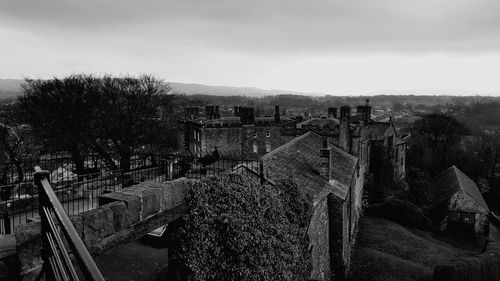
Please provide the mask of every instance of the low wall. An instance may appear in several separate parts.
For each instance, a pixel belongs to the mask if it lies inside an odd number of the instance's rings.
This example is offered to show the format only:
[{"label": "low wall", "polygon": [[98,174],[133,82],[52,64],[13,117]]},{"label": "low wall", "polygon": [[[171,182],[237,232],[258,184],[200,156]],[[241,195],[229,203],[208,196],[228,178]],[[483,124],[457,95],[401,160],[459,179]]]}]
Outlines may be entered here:
[{"label": "low wall", "polygon": [[496,241],[489,241],[485,252],[477,257],[465,258],[456,260],[448,264],[443,265],[439,265],[434,269],[433,280],[436,281],[481,281],[485,280],[492,281],[500,281],[500,243]]},{"label": "low wall", "polygon": [[[137,239],[156,228],[180,217],[184,211],[183,201],[186,193],[190,190],[193,180],[183,178],[164,183],[145,182],[119,191],[99,196],[99,208],[70,217],[76,230],[89,251],[94,256],[98,255],[111,247]],[[42,265],[40,249],[41,247],[40,222],[34,222],[18,226],[15,232],[17,244],[17,252],[20,263],[22,280],[36,280]]]}]

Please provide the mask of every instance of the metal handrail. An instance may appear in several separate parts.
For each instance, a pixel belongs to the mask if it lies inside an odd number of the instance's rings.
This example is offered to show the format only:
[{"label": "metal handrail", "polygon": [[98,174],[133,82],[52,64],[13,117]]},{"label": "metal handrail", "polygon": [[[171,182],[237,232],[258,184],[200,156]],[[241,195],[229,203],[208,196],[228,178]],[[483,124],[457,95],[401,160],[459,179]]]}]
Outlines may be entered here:
[{"label": "metal handrail", "polygon": [[43,243],[42,256],[44,263],[44,272],[49,280],[79,280],[78,276],[67,251],[63,243],[58,230],[51,214],[53,213],[64,236],[86,280],[103,281],[105,280],[88,251],[58,199],[51,186],[48,180],[49,172],[35,166],[35,184],[37,185],[39,193],[39,212],[41,220],[42,239]]}]

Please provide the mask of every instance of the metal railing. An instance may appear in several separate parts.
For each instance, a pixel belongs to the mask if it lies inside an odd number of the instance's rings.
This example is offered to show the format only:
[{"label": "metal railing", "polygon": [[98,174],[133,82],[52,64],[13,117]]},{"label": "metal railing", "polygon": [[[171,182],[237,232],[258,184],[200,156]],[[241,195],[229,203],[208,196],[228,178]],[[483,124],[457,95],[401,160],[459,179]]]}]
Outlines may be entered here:
[{"label": "metal railing", "polygon": [[[240,172],[258,171],[261,161],[257,155],[238,152],[204,151],[194,155],[188,152],[159,149],[145,148],[137,151],[131,159],[129,171],[109,169],[96,154],[84,155],[85,171],[80,172],[75,168],[76,164],[68,153],[62,152],[40,155],[34,154],[21,157],[17,163],[7,162],[0,162],[0,234],[12,233],[17,225],[24,224],[39,216],[38,211],[39,197],[38,190],[33,184],[33,176],[34,167],[40,166],[49,171],[51,184],[54,192],[68,215],[74,215],[97,207],[97,199],[101,194],[120,190],[125,187],[145,181],[163,182],[182,177],[198,179],[215,175],[242,165],[247,167]],[[119,162],[120,158],[116,155],[112,155],[114,161]]]},{"label": "metal railing", "polygon": [[[103,281],[105,280],[75,229],[59,200],[53,190],[48,180],[49,172],[41,170],[38,166],[35,169],[35,183],[38,188],[39,200],[39,211],[41,222],[42,245],[43,273],[45,276],[45,280],[96,280]],[[79,269],[78,273],[72,261],[68,250],[63,241],[63,237],[69,247]]]}]

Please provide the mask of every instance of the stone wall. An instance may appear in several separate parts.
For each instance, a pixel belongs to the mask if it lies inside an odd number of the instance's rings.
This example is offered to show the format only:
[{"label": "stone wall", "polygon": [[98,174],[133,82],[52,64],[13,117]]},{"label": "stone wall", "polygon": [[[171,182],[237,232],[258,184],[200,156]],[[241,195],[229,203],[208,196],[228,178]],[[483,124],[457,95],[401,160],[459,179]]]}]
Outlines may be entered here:
[{"label": "stone wall", "polygon": [[310,245],[309,251],[311,255],[312,266],[311,279],[314,280],[322,280],[326,281],[330,279],[331,272],[330,267],[329,227],[328,206],[326,197],[316,204],[308,229],[308,233]]},{"label": "stone wall", "polygon": [[475,233],[487,235],[489,223],[488,219],[488,215],[489,211],[487,211],[484,207],[480,205],[473,199],[467,194],[461,190],[452,196],[449,203],[448,208],[449,211],[473,211],[476,213],[475,218],[475,224],[474,229]]},{"label": "stone wall", "polygon": [[212,127],[201,129],[201,147],[202,151],[208,150],[212,150],[217,147],[219,151],[240,151],[242,142],[241,135],[242,127]]},{"label": "stone wall", "polygon": [[[70,217],[77,232],[91,254],[95,256],[114,246],[134,240],[142,236],[160,226],[170,222],[181,216],[184,210],[183,202],[185,194],[190,190],[193,181],[184,178],[165,183],[145,182],[116,192],[105,194],[99,197],[99,207],[95,209]],[[20,263],[22,280],[35,280],[41,268],[40,248],[41,250],[40,222],[34,222],[18,226],[16,230],[17,251]]]},{"label": "stone wall", "polygon": [[242,143],[242,151],[247,152],[254,152],[254,145],[256,145],[257,151],[256,153],[261,156],[286,143],[295,138],[296,137],[290,136],[286,136],[281,134],[281,126],[257,126],[251,125],[249,126],[244,126],[242,130],[242,135],[241,139]]},{"label": "stone wall", "polygon": [[318,280],[327,281],[334,280],[344,280],[348,278],[352,248],[355,240],[351,234],[356,232],[357,226],[353,229],[350,225],[352,221],[348,202],[341,199],[332,194],[330,194],[318,202],[315,207],[308,229],[308,233],[310,244],[309,252],[311,253],[312,265],[311,280]]},{"label": "stone wall", "polygon": [[327,197],[328,206],[329,228],[329,243],[330,263],[331,275],[329,280],[345,280],[348,270],[350,259],[349,231],[349,219],[348,208],[346,202],[330,193]]}]

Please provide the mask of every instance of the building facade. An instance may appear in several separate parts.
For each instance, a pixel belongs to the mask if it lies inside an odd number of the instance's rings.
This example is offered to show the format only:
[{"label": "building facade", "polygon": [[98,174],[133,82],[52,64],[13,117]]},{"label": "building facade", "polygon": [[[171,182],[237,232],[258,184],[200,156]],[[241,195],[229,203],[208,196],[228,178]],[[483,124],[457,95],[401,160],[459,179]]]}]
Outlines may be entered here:
[{"label": "building facade", "polygon": [[489,230],[489,226],[488,215],[490,211],[476,184],[460,170],[456,166],[452,166],[436,177],[433,181],[433,187],[431,193],[431,200],[439,220],[441,229],[455,234],[474,235],[481,235],[488,236]]},{"label": "building facade", "polygon": [[223,151],[238,151],[246,153],[255,153],[262,156],[295,137],[282,134],[282,130],[285,125],[292,122],[290,119],[281,117],[278,105],[275,108],[275,114],[271,117],[255,117],[253,108],[238,106],[233,109],[234,116],[226,117],[220,117],[218,106],[206,106],[204,116],[200,115],[201,110],[192,107],[186,108],[185,119],[179,121],[180,128],[184,131],[183,145],[185,149],[196,155],[204,151],[208,151],[216,149]]}]

